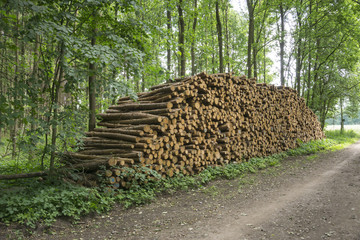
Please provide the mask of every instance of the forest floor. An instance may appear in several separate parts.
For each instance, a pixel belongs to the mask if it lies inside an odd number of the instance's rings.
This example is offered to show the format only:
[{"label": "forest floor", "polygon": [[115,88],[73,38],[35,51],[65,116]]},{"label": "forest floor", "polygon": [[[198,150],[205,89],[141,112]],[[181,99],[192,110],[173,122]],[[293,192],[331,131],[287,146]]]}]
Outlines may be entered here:
[{"label": "forest floor", "polygon": [[85,217],[75,224],[65,220],[59,220],[50,228],[39,228],[30,235],[24,235],[23,229],[11,225],[10,227],[0,226],[0,239],[9,234],[16,239],[75,239],[79,240],[100,239],[198,239],[216,239],[243,240],[274,239],[278,240],[301,239],[317,239],[360,240],[360,141],[342,150],[299,157],[290,157],[282,161],[280,165],[272,167],[232,180],[218,180],[200,189],[185,191],[178,191],[172,194],[159,196],[156,202],[146,205],[125,210],[120,207],[116,208],[104,215],[93,215]]}]

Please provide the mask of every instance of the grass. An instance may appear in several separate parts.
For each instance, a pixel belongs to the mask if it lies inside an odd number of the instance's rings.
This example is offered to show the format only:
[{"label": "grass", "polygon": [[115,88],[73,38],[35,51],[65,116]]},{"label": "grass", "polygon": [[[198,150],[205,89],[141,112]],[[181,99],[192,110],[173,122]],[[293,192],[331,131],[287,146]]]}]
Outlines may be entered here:
[{"label": "grass", "polygon": [[[156,199],[157,195],[165,192],[171,194],[177,191],[199,188],[216,179],[231,179],[238,178],[241,185],[241,177],[247,174],[255,173],[260,170],[282,164],[280,162],[289,156],[309,155],[309,159],[316,159],[318,152],[333,151],[341,149],[357,141],[360,137],[352,131],[346,131],[343,135],[338,131],[326,132],[327,139],[312,141],[305,143],[301,143],[299,147],[295,149],[265,157],[253,158],[246,162],[240,163],[232,163],[222,167],[209,167],[197,175],[193,176],[188,176],[178,175],[172,178],[161,179],[149,183],[145,185],[133,185],[133,187],[127,190],[120,190],[108,193],[101,192],[101,189],[91,189],[66,183],[59,178],[54,177],[44,180],[24,179],[6,182],[1,182],[3,190],[0,189],[0,220],[6,223],[15,222],[24,224],[30,227],[35,227],[39,223],[49,225],[55,221],[57,217],[67,217],[76,220],[82,216],[91,212],[105,212],[111,209],[115,203],[119,203],[125,208],[142,204],[148,203]],[[1,160],[0,173],[11,172],[11,167],[14,163],[10,161]],[[214,186],[201,190],[205,193],[214,197],[218,194],[218,190]],[[22,167],[26,170],[26,165]]]}]

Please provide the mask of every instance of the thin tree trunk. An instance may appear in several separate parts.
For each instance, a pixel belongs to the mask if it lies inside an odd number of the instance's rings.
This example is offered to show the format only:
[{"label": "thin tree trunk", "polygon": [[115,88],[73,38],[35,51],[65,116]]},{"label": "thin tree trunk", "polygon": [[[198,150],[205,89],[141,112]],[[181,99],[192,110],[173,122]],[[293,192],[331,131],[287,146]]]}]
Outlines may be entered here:
[{"label": "thin tree trunk", "polygon": [[230,73],[230,61],[229,44],[229,36],[228,21],[228,17],[229,5],[230,4],[226,3],[225,20],[225,26],[226,38],[226,42],[225,46],[226,50],[227,63],[226,64],[228,68],[228,72]]},{"label": "thin tree trunk", "polygon": [[60,50],[60,55],[58,65],[59,63],[58,69],[58,73],[55,74],[54,79],[53,85],[52,106],[53,111],[52,126],[51,145],[50,166],[50,171],[54,170],[55,157],[56,147],[57,134],[58,109],[59,97],[60,87],[63,76],[63,72],[64,50],[64,43],[61,43]]},{"label": "thin tree trunk", "polygon": [[[309,52],[308,59],[307,80],[307,90],[306,105],[309,106],[310,102],[310,97],[311,81],[311,53]],[[309,51],[310,51],[310,46],[309,47]],[[310,43],[308,44],[310,45]]]},{"label": "thin tree trunk", "polygon": [[312,0],[310,0],[309,3],[309,11],[308,24],[308,28],[307,35],[309,36],[308,43],[308,52],[309,50],[308,58],[308,62],[307,79],[307,90],[306,105],[309,106],[310,104],[310,98],[311,80],[311,60],[312,56],[311,51],[311,33],[310,31],[312,11]]},{"label": "thin tree trunk", "polygon": [[264,28],[264,38],[263,53],[263,66],[264,70],[263,73],[264,77],[264,81],[262,82],[266,83],[266,31]]},{"label": "thin tree trunk", "polygon": [[[26,62],[26,50],[25,41],[21,41],[20,44],[20,48],[21,50],[19,58],[20,67],[19,71],[19,75],[20,77],[19,82],[22,84],[26,84],[26,72],[25,68]],[[20,138],[24,138],[23,137],[25,133],[25,127],[26,127],[23,121],[18,121],[18,130]],[[26,90],[22,88],[19,88],[20,104],[23,105],[23,99],[20,97],[25,95]],[[24,11],[20,14],[22,15],[21,22],[21,28],[25,30],[25,25],[24,21],[25,17],[24,16]],[[20,117],[21,119],[25,119],[27,112],[28,111],[21,111],[20,113]],[[21,150],[22,149],[18,149],[19,154]]]},{"label": "thin tree trunk", "polygon": [[178,6],[179,22],[179,45],[180,59],[180,63],[179,76],[181,77],[185,76],[186,59],[185,58],[185,24],[183,16],[183,12],[182,5],[183,1],[181,0],[179,0]]},{"label": "thin tree trunk", "polygon": [[[204,50],[205,60],[205,71],[208,71],[208,56],[206,52],[206,50]],[[208,29],[206,28],[204,29],[205,35],[205,40],[209,39],[208,38]],[[207,23],[207,16],[205,16],[205,20]],[[207,45],[208,41],[207,40],[205,44]]]},{"label": "thin tree trunk", "polygon": [[167,33],[168,38],[167,43],[167,68],[169,76],[170,79],[171,69],[171,51],[170,40],[169,40],[171,36],[172,29],[171,24],[171,13],[170,4],[170,0],[168,2],[167,11],[166,9],[167,17],[167,27],[168,35]]},{"label": "thin tree trunk", "polygon": [[327,101],[325,100],[323,100],[322,105],[320,118],[320,122],[322,130],[324,130],[326,118],[327,112]]},{"label": "thin tree trunk", "polygon": [[[32,77],[33,81],[38,81],[38,63],[39,47],[39,43],[40,39],[39,35],[36,35],[34,50],[33,64]],[[33,105],[30,110],[31,120],[30,124],[31,134],[34,134],[35,128],[36,109]],[[33,92],[30,93],[32,103],[34,103],[36,102],[35,93]],[[29,152],[28,160],[31,161],[33,160],[33,152],[31,149]],[[30,91],[35,91],[31,89]]]},{"label": "thin tree trunk", "polygon": [[217,0],[215,4],[216,6],[216,16],[217,26],[216,24],[217,29],[218,39],[219,57],[219,72],[224,72],[223,55],[223,47],[222,32],[222,28],[220,16],[219,9],[219,0]]},{"label": "thin tree trunk", "polygon": [[258,68],[257,67],[257,50],[255,42],[253,45],[253,51],[252,55],[253,59],[253,75],[255,79],[256,77],[256,80],[258,76],[257,75]]},{"label": "thin tree trunk", "polygon": [[[298,9],[296,12],[297,16],[298,28],[298,32],[297,37],[298,35],[297,44],[296,63],[296,75],[295,80],[297,88],[298,96],[301,96],[301,78],[302,60],[301,56],[302,54],[302,35],[301,37],[302,25],[300,12]],[[300,2],[301,6],[302,4],[302,0]]]},{"label": "thin tree trunk", "polygon": [[145,79],[144,74],[142,74],[142,78],[141,87],[142,92],[146,91],[145,90]]},{"label": "thin tree trunk", "polygon": [[318,80],[319,72],[319,65],[318,60],[319,62],[320,46],[320,38],[317,38],[316,43],[316,49],[317,49],[316,53],[314,69],[314,82],[312,90],[312,94],[310,104],[310,108],[312,108],[314,110],[317,91]]},{"label": "thin tree trunk", "polygon": [[[18,91],[17,87],[18,83],[19,67],[19,54],[18,45],[19,45],[17,36],[15,36],[15,48],[16,46],[15,55],[15,60],[14,79],[13,85],[15,90],[13,94],[14,105],[15,104],[17,104],[17,91]],[[17,124],[18,122],[16,116],[13,120],[13,125],[11,130],[10,131],[10,137],[12,144],[12,159],[14,159],[16,155],[17,147],[17,143],[16,139],[17,135]],[[18,33],[19,15],[17,12],[16,17],[16,24],[15,28],[16,34]],[[14,111],[16,111],[16,106],[14,106]]]},{"label": "thin tree trunk", "polygon": [[[89,124],[88,128],[90,132],[91,131],[95,128],[96,124],[96,74],[95,72],[96,70],[95,62],[90,61],[89,66],[89,77],[88,81],[89,93]],[[94,27],[92,35],[93,33],[93,35],[91,39],[91,44],[93,47],[96,43],[96,36],[97,30],[95,26]],[[96,13],[94,12],[93,16],[95,17]]]},{"label": "thin tree trunk", "polygon": [[248,11],[249,15],[249,24],[248,37],[247,56],[247,74],[250,79],[252,76],[252,50],[254,42],[254,29],[254,10],[253,1],[251,0],[247,0]]},{"label": "thin tree trunk", "polygon": [[[315,100],[317,96],[317,90],[319,71],[320,65],[319,60],[320,50],[320,46],[321,40],[319,36],[318,35],[318,26],[316,23],[314,31],[316,38],[316,51],[314,67],[313,72],[314,70],[314,77],[312,90],[312,94],[310,104],[310,109],[311,107],[314,111],[315,104]],[[315,1],[316,6],[315,11],[316,17],[319,10],[318,3],[318,2]]]},{"label": "thin tree trunk", "polygon": [[53,100],[54,107],[53,110],[53,122],[52,127],[51,146],[50,165],[50,170],[51,172],[54,168],[55,158],[56,147],[57,131],[58,111],[58,106],[57,108],[59,98],[60,84],[61,80],[63,76],[63,69],[61,65],[60,69],[59,76],[56,82],[54,82],[55,86],[55,92]]},{"label": "thin tree trunk", "polygon": [[344,132],[344,123],[345,121],[343,113],[343,98],[340,98],[340,114],[341,124],[340,133],[343,134]]},{"label": "thin tree trunk", "polygon": [[193,25],[192,30],[193,30],[192,34],[191,43],[191,63],[192,75],[194,75],[196,74],[195,59],[195,44],[196,34],[197,16],[197,0],[194,0],[194,10],[195,12],[193,21]]},{"label": "thin tree trunk", "polygon": [[280,42],[280,76],[281,86],[283,86],[285,85],[284,68],[284,56],[285,38],[285,29],[284,25],[285,17],[285,13],[282,2],[281,4],[280,2],[279,10],[280,8],[280,19],[281,23]]},{"label": "thin tree trunk", "polygon": [[[302,84],[301,91],[301,97],[304,97],[305,95],[305,91],[307,83],[306,85],[306,83],[305,74],[306,76],[305,70],[306,72],[305,67],[302,71],[302,75],[304,76],[304,83]],[[304,46],[305,48],[305,43]]]},{"label": "thin tree trunk", "polygon": [[301,93],[300,91],[301,89],[301,71],[302,65],[301,56],[302,52],[301,45],[301,37],[299,36],[296,56],[296,81],[295,79],[298,94],[300,97]]}]

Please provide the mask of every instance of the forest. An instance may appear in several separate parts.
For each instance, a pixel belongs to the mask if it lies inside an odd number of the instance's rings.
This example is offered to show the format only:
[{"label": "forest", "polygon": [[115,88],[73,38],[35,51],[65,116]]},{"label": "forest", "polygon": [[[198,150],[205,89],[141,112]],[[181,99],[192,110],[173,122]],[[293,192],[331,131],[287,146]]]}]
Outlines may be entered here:
[{"label": "forest", "polygon": [[[241,1],[246,11],[239,11],[233,7],[234,0],[66,0],[59,1],[44,0],[9,0],[1,2],[0,19],[0,160],[5,157],[25,162],[34,169],[52,169],[58,165],[57,153],[73,149],[86,131],[94,129],[97,121],[97,114],[102,113],[120,97],[129,96],[136,101],[136,93],[148,91],[154,85],[202,72],[213,73],[232,72],[239,76],[244,74],[250,78],[254,77],[258,83],[270,83],[277,80],[281,85],[294,88],[318,117],[323,129],[326,119],[339,114],[357,118],[360,99],[360,2],[355,0],[282,0],[251,0]],[[279,60],[274,62],[274,53]],[[273,68],[279,69],[276,73],[272,72]]]}]

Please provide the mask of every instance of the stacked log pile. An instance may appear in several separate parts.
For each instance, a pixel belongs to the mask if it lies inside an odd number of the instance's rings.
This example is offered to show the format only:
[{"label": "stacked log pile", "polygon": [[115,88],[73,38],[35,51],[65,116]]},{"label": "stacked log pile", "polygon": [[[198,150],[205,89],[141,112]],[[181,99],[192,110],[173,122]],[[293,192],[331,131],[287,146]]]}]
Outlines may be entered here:
[{"label": "stacked log pile", "polygon": [[166,83],[152,87],[150,92],[138,93],[138,101],[135,102],[128,97],[119,98],[117,105],[110,106],[106,113],[98,115],[102,119],[98,124],[98,128],[86,133],[83,149],[76,153],[69,153],[64,160],[69,164],[79,165],[89,172],[98,170],[100,165],[107,165],[105,173],[114,188],[126,187],[129,180],[121,177],[124,170],[130,168],[137,169],[143,165],[156,171],[163,176],[173,176],[176,172],[188,175],[196,174],[209,166],[223,165],[232,161],[240,162],[256,156],[265,156],[296,147],[300,139],[303,143],[313,139],[319,139],[325,137],[315,115],[306,105],[304,99],[298,97],[295,90],[288,88],[256,83],[255,79],[248,79],[244,76],[239,77],[223,73],[209,75],[205,73],[201,73],[195,76],[179,79],[175,82]]}]

